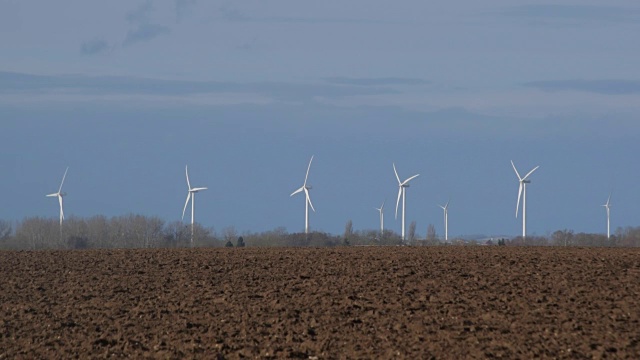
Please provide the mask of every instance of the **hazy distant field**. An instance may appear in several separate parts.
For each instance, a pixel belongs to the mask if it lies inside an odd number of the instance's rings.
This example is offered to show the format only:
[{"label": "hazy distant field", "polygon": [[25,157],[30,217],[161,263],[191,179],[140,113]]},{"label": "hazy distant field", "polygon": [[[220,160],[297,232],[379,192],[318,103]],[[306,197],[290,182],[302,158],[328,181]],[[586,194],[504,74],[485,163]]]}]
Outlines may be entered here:
[{"label": "hazy distant field", "polygon": [[403,358],[444,358],[481,357],[532,358],[536,356],[568,358],[613,357],[640,358],[640,250],[591,248],[455,247],[346,247],[338,248],[312,248],[46,251],[40,252],[0,252],[0,358],[103,357],[154,357],[243,358],[387,358],[397,355]]}]

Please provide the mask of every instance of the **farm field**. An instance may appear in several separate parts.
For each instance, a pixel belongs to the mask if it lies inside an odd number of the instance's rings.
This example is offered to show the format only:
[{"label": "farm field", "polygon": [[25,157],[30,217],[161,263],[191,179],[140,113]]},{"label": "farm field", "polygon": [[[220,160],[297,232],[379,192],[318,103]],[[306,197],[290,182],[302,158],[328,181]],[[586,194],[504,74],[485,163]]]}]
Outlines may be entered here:
[{"label": "farm field", "polygon": [[0,252],[0,359],[119,357],[142,358],[393,358],[587,358],[640,358],[640,250],[596,248],[472,247],[434,247],[251,248],[47,251]]}]

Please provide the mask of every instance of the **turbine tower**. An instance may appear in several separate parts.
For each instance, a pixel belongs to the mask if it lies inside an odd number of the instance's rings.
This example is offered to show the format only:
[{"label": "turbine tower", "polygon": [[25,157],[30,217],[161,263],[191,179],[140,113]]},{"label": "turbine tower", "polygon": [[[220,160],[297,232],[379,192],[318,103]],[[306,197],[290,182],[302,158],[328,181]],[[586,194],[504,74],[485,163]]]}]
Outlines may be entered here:
[{"label": "turbine tower", "polygon": [[611,193],[608,198],[606,203],[603,205],[601,206],[605,207],[606,211],[607,219],[607,239],[611,238],[610,237],[610,209],[611,205],[610,201],[611,197]]},{"label": "turbine tower", "polygon": [[192,188],[190,184],[188,172],[188,165],[185,166],[186,177],[188,188],[188,192],[184,208],[183,207],[182,221],[184,219],[185,212],[190,199],[191,201],[191,239],[190,237],[191,246],[193,246],[194,224],[194,212],[195,194],[200,191],[208,189],[205,187],[200,187]]},{"label": "turbine tower", "polygon": [[380,208],[374,208],[379,211],[380,223],[380,231],[381,237],[384,233],[384,215],[383,211],[386,200],[384,200]]},{"label": "turbine tower", "polygon": [[64,181],[69,167],[67,167],[63,176],[62,181],[60,185],[59,190],[55,193],[49,194],[45,196],[48,197],[57,197],[59,202],[60,212],[60,226],[62,226],[62,223],[64,219],[63,204],[63,197],[67,195],[66,194],[61,192]]},{"label": "turbine tower", "polygon": [[315,213],[315,210],[313,206],[310,198],[309,191],[312,187],[309,185],[307,185],[307,181],[311,164],[313,159],[313,154],[310,160],[303,185],[298,189],[291,194],[290,197],[300,192],[304,191],[306,197],[305,204],[305,234],[309,234],[309,205],[311,208]]},{"label": "turbine tower", "polygon": [[450,201],[448,200],[446,204],[444,206],[440,205],[437,205],[442,209],[443,209],[444,216],[445,236],[445,244],[448,240],[448,209],[449,203]]},{"label": "turbine tower", "polygon": [[537,166],[527,173],[524,177],[520,177],[520,176],[512,160],[511,162],[512,166],[519,180],[519,188],[517,204],[516,209],[516,218],[518,217],[518,213],[521,195],[523,200],[522,207],[522,221],[523,219],[522,228],[522,237],[525,238],[526,236],[526,185],[532,182],[528,178],[533,172],[539,168],[539,166]]},{"label": "turbine tower", "polygon": [[404,243],[405,237],[405,222],[406,198],[405,191],[408,186],[409,188],[409,181],[419,176],[419,174],[414,175],[403,181],[401,181],[399,177],[394,162],[393,167],[395,175],[397,179],[399,187],[398,197],[397,198],[395,218],[397,219],[398,209],[401,196],[403,205],[402,210],[402,231],[401,229],[402,240]]}]

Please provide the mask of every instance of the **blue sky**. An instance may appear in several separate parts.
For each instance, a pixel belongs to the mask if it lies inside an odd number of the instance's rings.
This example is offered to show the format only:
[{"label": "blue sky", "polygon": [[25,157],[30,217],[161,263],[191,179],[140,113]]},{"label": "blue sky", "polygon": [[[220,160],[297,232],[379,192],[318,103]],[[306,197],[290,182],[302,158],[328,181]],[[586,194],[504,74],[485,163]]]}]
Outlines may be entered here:
[{"label": "blue sky", "polygon": [[402,178],[421,173],[408,190],[407,222],[415,220],[422,235],[431,222],[442,235],[442,211],[436,206],[450,198],[450,234],[519,234],[521,223],[514,217],[518,183],[509,163],[512,159],[523,173],[540,164],[528,192],[528,233],[546,234],[564,228],[590,232],[605,232],[604,202],[612,190],[612,226],[636,226],[640,200],[636,157],[640,149],[640,48],[635,44],[640,28],[640,6],[631,1],[598,2],[594,1],[522,2],[503,1],[423,2],[350,1],[317,3],[294,1],[169,1],[51,2],[0,1],[0,165],[0,185],[4,190],[0,218],[13,220],[31,216],[58,217],[55,201],[43,196],[56,190],[65,167],[71,166],[65,186],[67,216],[118,215],[134,212],[178,221],[186,195],[184,164],[189,164],[192,183],[210,188],[196,197],[196,220],[217,230],[233,225],[240,231],[261,231],[283,226],[294,232],[304,227],[304,199],[288,195],[301,185],[310,155],[316,155],[309,178],[315,210],[310,219],[311,228],[340,234],[350,218],[357,230],[378,228],[377,206],[386,199],[386,226],[400,232],[400,222],[392,220],[397,186],[392,166],[395,161]]}]

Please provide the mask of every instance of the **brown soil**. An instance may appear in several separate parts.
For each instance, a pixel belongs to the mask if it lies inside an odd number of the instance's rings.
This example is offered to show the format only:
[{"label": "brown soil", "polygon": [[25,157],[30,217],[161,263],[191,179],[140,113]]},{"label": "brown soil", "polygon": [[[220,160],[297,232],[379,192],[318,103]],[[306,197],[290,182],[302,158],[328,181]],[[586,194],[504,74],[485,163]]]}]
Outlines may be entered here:
[{"label": "brown soil", "polygon": [[65,358],[114,357],[147,358],[394,358],[583,358],[640,358],[640,251],[627,249],[593,249],[474,247],[355,247],[315,249],[306,248],[238,249],[45,251],[41,252],[0,252],[0,358]]}]

